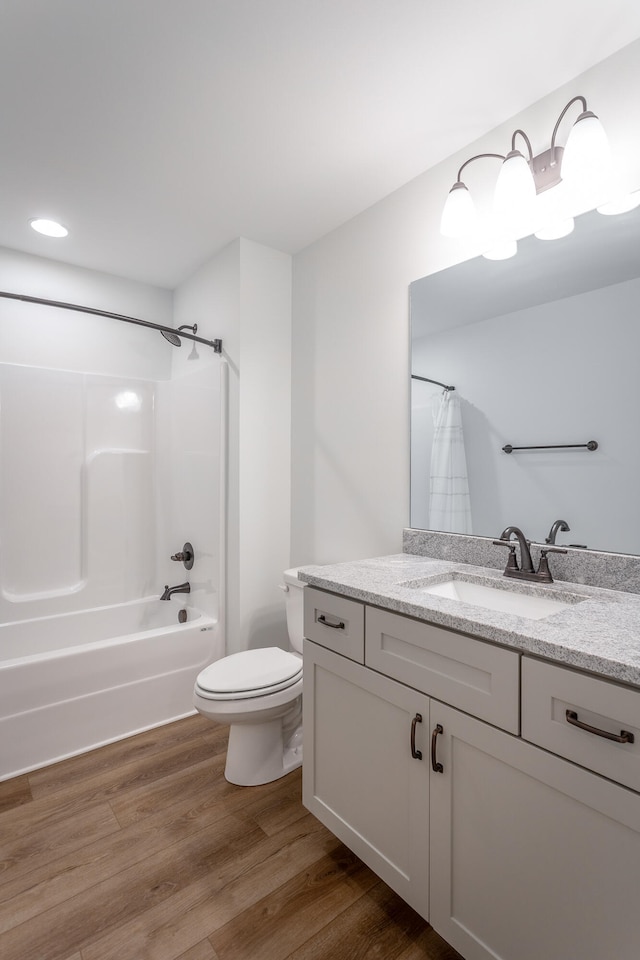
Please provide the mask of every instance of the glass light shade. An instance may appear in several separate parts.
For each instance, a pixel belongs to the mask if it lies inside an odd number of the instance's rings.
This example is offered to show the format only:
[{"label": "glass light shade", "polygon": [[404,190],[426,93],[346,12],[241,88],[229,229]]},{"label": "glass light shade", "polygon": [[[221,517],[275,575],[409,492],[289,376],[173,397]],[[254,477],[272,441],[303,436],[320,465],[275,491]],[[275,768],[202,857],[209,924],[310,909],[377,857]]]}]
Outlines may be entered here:
[{"label": "glass light shade", "polygon": [[517,241],[513,240],[507,240],[499,243],[482,254],[483,257],[490,260],[502,260],[512,258],[517,252]]},{"label": "glass light shade", "polygon": [[37,232],[50,237],[60,238],[68,235],[68,229],[59,223],[48,219],[38,218],[32,218],[29,222],[32,228]]},{"label": "glass light shade", "polygon": [[607,215],[617,215],[628,212],[640,206],[640,190],[621,196],[596,208],[600,214]]},{"label": "glass light shade", "polygon": [[534,216],[536,193],[532,172],[526,159],[519,151],[513,150],[507,156],[502,164],[495,188],[493,210],[497,226],[502,233],[517,234],[526,231]]},{"label": "glass light shade", "polygon": [[561,174],[567,186],[583,205],[591,203],[591,207],[602,198],[604,192],[608,189],[612,171],[612,160],[609,142],[603,127],[598,118],[590,111],[585,111],[578,117],[569,135],[562,159]]},{"label": "glass light shade", "polygon": [[460,238],[472,235],[477,228],[478,222],[477,212],[472,198],[464,183],[457,181],[450,190],[442,213],[440,229],[442,235],[453,238]]},{"label": "glass light shade", "polygon": [[550,240],[559,239],[569,235],[574,229],[574,218],[565,219],[552,221],[539,229],[535,231],[536,238],[543,240]]}]

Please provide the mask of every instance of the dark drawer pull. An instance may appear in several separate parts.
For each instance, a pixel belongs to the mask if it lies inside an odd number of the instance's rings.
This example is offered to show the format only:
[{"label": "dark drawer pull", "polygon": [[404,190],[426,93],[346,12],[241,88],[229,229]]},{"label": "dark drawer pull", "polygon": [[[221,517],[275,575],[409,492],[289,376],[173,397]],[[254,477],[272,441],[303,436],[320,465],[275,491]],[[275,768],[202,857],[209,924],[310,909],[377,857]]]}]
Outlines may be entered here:
[{"label": "dark drawer pull", "polygon": [[566,711],[566,718],[567,722],[581,729],[598,736],[618,743],[626,743],[633,744],[635,740],[634,734],[621,729],[620,736],[587,724],[579,720],[576,712],[568,709]]},{"label": "dark drawer pull", "polygon": [[411,723],[411,754],[412,758],[420,760],[422,759],[422,753],[420,750],[416,750],[415,742],[416,728],[416,723],[422,723],[422,715],[417,712]]},{"label": "dark drawer pull", "polygon": [[345,629],[345,623],[341,621],[335,623],[329,622],[323,613],[317,617],[317,621],[328,627],[335,629]]},{"label": "dark drawer pull", "polygon": [[437,724],[432,733],[431,746],[431,760],[432,770],[437,773],[443,773],[443,767],[442,763],[438,762],[436,758],[437,739],[438,735],[443,733],[443,725]]}]

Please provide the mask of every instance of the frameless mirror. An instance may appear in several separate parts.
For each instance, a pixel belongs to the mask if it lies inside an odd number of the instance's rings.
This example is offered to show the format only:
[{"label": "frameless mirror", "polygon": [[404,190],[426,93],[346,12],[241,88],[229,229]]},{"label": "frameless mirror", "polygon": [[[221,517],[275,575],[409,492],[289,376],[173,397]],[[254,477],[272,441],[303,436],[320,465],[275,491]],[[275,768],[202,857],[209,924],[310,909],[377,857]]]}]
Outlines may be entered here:
[{"label": "frameless mirror", "polygon": [[411,526],[424,529],[444,529],[444,524],[430,521],[429,499],[435,410],[441,402],[442,388],[415,378],[424,377],[454,386],[460,405],[471,514],[471,534],[496,538],[510,523],[521,527],[529,539],[543,543],[554,521],[564,519],[571,530],[557,533],[557,546],[570,545],[640,555],[640,209],[616,216],[603,216],[594,211],[578,218],[572,235],[549,242],[530,237],[520,241],[516,258],[495,262],[480,257],[416,281],[410,285],[412,386],[411,435]]}]

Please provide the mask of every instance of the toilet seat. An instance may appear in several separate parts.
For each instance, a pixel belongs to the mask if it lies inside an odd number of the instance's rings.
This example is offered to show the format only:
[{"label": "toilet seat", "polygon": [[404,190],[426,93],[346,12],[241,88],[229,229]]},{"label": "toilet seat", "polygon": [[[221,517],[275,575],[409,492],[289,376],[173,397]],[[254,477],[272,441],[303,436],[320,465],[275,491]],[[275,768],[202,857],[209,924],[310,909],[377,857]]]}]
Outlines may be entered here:
[{"label": "toilet seat", "polygon": [[302,678],[302,659],[278,647],[270,647],[240,652],[227,656],[205,668],[198,676],[196,682],[196,693],[205,699],[214,700],[240,700],[269,695],[292,686]]}]

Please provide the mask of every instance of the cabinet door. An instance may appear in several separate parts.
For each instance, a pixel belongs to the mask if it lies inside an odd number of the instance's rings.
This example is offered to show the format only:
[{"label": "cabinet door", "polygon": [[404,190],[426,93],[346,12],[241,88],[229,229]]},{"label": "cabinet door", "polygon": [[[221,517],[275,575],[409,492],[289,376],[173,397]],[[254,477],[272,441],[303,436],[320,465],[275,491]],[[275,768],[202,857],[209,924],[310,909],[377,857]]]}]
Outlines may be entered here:
[{"label": "cabinet door", "polygon": [[431,701],[431,727],[440,724],[443,731],[437,738],[437,758],[444,772],[431,775],[431,889],[430,920],[435,929],[469,960],[566,960],[573,957],[582,960],[637,960],[640,953],[637,919],[637,898],[640,887],[640,796],[450,708]]},{"label": "cabinet door", "polygon": [[[304,653],[304,692],[303,696],[305,751],[303,770],[303,802],[307,808],[366,863],[409,904],[428,920],[429,766],[429,698],[305,640]],[[422,754],[420,759],[412,756],[411,737],[413,726],[415,751]]]}]

